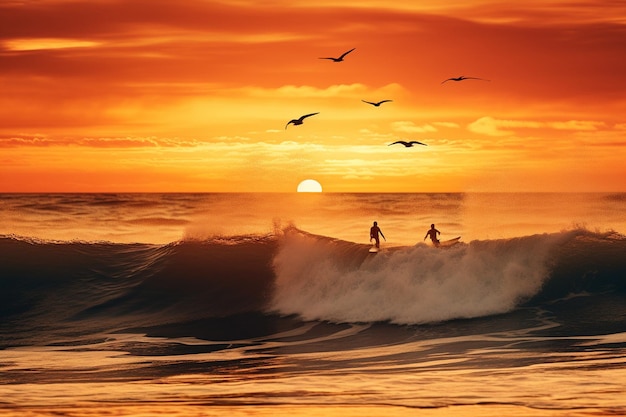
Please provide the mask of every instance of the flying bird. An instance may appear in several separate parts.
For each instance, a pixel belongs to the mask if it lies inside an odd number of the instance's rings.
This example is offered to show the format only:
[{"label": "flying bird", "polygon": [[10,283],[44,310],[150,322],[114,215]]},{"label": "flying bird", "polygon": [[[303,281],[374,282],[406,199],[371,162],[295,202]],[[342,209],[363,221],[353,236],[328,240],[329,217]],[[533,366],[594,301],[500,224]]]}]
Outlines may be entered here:
[{"label": "flying bird", "polygon": [[388,145],[389,146],[397,144],[401,144],[408,148],[408,147],[412,147],[417,144],[418,145],[428,146],[426,144],[416,141],[412,141],[408,142],[404,141],[397,141]]},{"label": "flying bird", "polygon": [[373,102],[362,100],[360,100],[364,102],[365,103],[370,104],[374,106],[378,107],[383,103],[388,102],[392,102],[393,100],[386,99],[388,100],[384,100],[377,102]]},{"label": "flying bird", "polygon": [[297,119],[293,119],[288,122],[285,128],[286,130],[289,124],[298,125],[302,125],[303,123],[305,118],[318,114],[320,112],[315,112],[317,113],[313,113],[304,115]]},{"label": "flying bird", "polygon": [[461,81],[471,79],[478,80],[489,81],[491,81],[486,79],[474,77],[458,76],[460,77],[455,77],[449,78],[443,81],[442,81],[441,85],[442,84],[448,81]]},{"label": "flying bird", "polygon": [[326,59],[331,60],[334,62],[341,62],[343,61],[345,56],[357,48],[352,48],[352,49],[344,53],[340,56],[338,58],[330,57],[321,57],[318,59]]}]

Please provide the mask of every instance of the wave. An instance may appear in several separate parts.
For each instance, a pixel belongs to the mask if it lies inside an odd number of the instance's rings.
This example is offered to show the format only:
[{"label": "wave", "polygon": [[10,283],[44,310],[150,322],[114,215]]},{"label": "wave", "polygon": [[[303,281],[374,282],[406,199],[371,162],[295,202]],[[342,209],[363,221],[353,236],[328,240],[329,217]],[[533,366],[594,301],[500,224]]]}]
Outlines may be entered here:
[{"label": "wave", "polygon": [[368,254],[369,246],[311,234],[291,227],[280,233],[261,236],[246,235],[174,242],[168,245],[116,244],[105,242],[50,242],[14,236],[0,236],[0,329],[3,333],[41,326],[66,324],[74,329],[81,322],[90,321],[105,329],[182,322],[254,312],[282,316],[295,315],[301,319],[335,322],[389,322],[401,324],[420,324],[506,313],[523,306],[547,304],[574,293],[626,293],[626,237],[616,233],[596,233],[580,229],[552,234],[540,234],[509,239],[473,241],[440,250],[421,243],[414,246],[389,248],[375,255]]},{"label": "wave", "polygon": [[505,313],[523,304],[545,302],[563,297],[570,293],[585,291],[623,290],[626,277],[626,262],[623,256],[626,249],[626,241],[623,236],[612,233],[600,234],[580,230],[554,234],[546,234],[499,240],[474,241],[443,250],[420,244],[413,247],[397,248],[368,257],[364,246],[311,237],[300,233],[292,233],[285,238],[275,259],[276,285],[272,307],[278,312],[297,314],[308,320],[321,320],[357,322],[388,321],[401,324],[437,322],[460,318],[470,318]]}]

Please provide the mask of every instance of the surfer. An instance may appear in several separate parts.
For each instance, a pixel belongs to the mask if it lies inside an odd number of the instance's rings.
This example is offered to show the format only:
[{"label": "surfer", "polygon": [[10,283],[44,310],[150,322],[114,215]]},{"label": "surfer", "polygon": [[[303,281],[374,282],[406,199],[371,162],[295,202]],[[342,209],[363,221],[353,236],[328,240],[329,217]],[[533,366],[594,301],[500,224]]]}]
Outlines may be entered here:
[{"label": "surfer", "polygon": [[438,246],[440,242],[437,238],[437,235],[441,233],[436,229],[434,224],[431,224],[431,227],[427,232],[424,238],[424,240],[428,237],[430,236],[431,242],[432,240],[433,245]]},{"label": "surfer", "polygon": [[376,243],[375,244],[376,248],[380,248],[379,235],[380,234],[386,242],[386,239],[384,235],[379,227],[376,221],[374,221],[372,226],[370,230],[370,242],[374,239]]}]

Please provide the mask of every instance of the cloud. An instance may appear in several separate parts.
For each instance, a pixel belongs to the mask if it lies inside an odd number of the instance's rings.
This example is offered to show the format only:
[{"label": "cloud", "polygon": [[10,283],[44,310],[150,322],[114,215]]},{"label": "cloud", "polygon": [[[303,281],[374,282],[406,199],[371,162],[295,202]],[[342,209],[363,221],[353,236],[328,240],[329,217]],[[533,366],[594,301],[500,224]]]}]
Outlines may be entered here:
[{"label": "cloud", "polygon": [[593,121],[588,121],[570,120],[572,121],[560,122],[551,122],[547,123],[548,127],[558,130],[565,130],[588,131],[595,131],[607,125],[603,122]]},{"label": "cloud", "polygon": [[51,146],[55,145],[55,141],[47,138],[43,136],[32,136],[22,135],[24,136],[6,137],[0,137],[0,148],[15,147],[23,146],[42,147]]},{"label": "cloud", "polygon": [[432,125],[448,128],[460,128],[460,126],[458,123],[450,122],[433,122]]},{"label": "cloud", "polygon": [[372,88],[364,84],[357,83],[351,84],[336,84],[323,88],[307,85],[286,85],[276,88],[248,87],[241,88],[242,92],[253,97],[270,98],[274,98],[278,96],[290,98],[331,98],[335,97],[350,98],[358,98],[367,95],[396,95],[406,91],[401,85],[395,83],[391,83],[379,88]]},{"label": "cloud", "polygon": [[479,119],[471,123],[467,126],[468,130],[475,133],[491,136],[511,136],[515,134],[514,129],[548,129],[561,130],[584,131],[595,131],[606,126],[606,122],[594,121],[583,121],[579,120],[561,121],[542,122],[538,121],[512,120],[507,120],[497,119],[487,116]]},{"label": "cloud", "polygon": [[21,135],[23,136],[4,137],[0,137],[0,148],[21,147],[62,147],[77,146],[95,148],[154,148],[158,147],[166,148],[196,147],[207,145],[208,141],[203,141],[190,139],[168,138],[146,137],[95,137],[73,138],[54,138],[42,136],[35,136]]},{"label": "cloud", "polygon": [[542,123],[538,122],[507,120],[499,120],[486,116],[488,117],[483,117],[469,124],[468,128],[471,132],[493,136],[509,136],[514,134],[514,132],[510,130],[503,130],[503,128],[538,128],[542,126]]},{"label": "cloud", "polygon": [[301,86],[289,85],[280,87],[273,92],[274,96],[276,94],[288,97],[326,98],[349,95],[353,96],[363,94],[367,89],[365,85],[361,84],[343,84],[339,85],[333,85],[323,89],[310,86]]},{"label": "cloud", "polygon": [[77,48],[92,47],[97,46],[101,43],[97,42],[75,39],[66,39],[44,38],[36,38],[34,39],[14,39],[5,41],[4,44],[5,48],[10,51],[32,51],[48,49],[56,49]]},{"label": "cloud", "polygon": [[429,124],[425,124],[420,126],[415,125],[412,121],[398,121],[392,123],[392,129],[397,132],[414,133],[436,132],[437,130],[435,127]]}]

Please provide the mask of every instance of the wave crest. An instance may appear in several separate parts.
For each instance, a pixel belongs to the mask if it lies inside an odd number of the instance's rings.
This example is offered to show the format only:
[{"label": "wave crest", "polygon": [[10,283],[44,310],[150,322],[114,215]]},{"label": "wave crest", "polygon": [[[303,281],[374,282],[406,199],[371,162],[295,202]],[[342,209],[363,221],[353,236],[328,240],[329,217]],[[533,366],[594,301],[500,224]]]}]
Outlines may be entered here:
[{"label": "wave crest", "polygon": [[554,267],[556,250],[579,235],[579,230],[565,233],[536,235],[511,239],[484,241],[474,241],[443,250],[421,244],[411,247],[389,249],[374,256],[367,254],[367,246],[354,244],[293,232],[285,236],[274,259],[276,279],[272,308],[283,314],[296,314],[308,320],[326,320],[338,322],[363,322],[386,321],[401,324],[414,324],[483,316],[508,312],[540,293]]},{"label": "wave crest", "polygon": [[387,249],[375,255],[369,254],[367,245],[309,234],[293,227],[288,227],[280,233],[264,235],[218,236],[202,241],[178,241],[167,245],[115,244],[103,242],[55,242],[0,235],[0,327],[12,334],[19,328],[69,320],[95,320],[118,327],[125,323],[141,324],[173,323],[249,312],[297,316],[306,320],[319,320],[343,323],[386,321],[401,324],[417,324],[501,314],[523,306],[539,306],[575,294],[626,293],[626,237],[615,233],[597,233],[581,230],[497,240],[474,241],[443,250],[422,244]]}]

